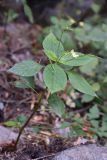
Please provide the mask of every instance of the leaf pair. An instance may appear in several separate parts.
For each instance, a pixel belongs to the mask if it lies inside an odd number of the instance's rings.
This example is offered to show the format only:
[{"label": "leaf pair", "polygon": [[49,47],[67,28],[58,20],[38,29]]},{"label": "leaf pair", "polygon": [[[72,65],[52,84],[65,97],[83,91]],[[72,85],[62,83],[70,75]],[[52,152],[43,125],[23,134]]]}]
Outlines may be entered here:
[{"label": "leaf pair", "polygon": [[56,64],[51,64],[47,66],[44,71],[44,80],[46,85],[49,89],[51,92],[52,93],[59,91],[64,89],[67,83],[67,76],[68,74],[69,82],[70,80],[72,87],[81,92],[92,96],[96,96],[96,95],[92,88],[89,84],[83,77],[78,74],[74,72],[68,72],[66,76],[66,74],[62,68]]}]

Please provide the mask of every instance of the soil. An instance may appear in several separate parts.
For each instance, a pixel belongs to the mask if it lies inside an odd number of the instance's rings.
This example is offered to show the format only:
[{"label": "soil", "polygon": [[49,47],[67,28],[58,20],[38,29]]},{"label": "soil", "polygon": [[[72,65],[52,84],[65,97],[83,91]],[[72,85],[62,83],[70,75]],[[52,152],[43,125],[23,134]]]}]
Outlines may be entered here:
[{"label": "soil", "polygon": [[[35,136],[31,137],[32,135],[30,132],[30,139],[29,136],[25,136],[28,138],[25,138],[23,142],[21,140],[17,147],[17,150],[10,150],[15,148],[11,145],[15,143],[13,142],[9,144],[6,144],[1,148],[0,157],[1,160],[8,160],[12,159],[17,160],[34,160],[32,159],[41,160],[52,160],[53,158],[56,154],[57,153],[72,146],[73,146],[74,140],[70,141],[70,139],[66,139],[59,137],[54,137],[48,138],[48,144],[46,141],[47,137],[45,135],[45,140],[39,138]],[[44,135],[40,136],[43,137],[43,136]]]}]

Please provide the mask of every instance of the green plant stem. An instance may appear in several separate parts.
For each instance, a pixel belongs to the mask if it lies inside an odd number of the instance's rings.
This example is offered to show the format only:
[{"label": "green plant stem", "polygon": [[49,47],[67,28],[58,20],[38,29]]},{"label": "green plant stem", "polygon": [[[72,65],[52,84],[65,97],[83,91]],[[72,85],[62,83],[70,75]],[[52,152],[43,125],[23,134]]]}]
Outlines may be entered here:
[{"label": "green plant stem", "polygon": [[16,150],[17,146],[17,145],[21,136],[23,131],[24,131],[25,128],[28,124],[31,119],[37,111],[40,106],[40,104],[44,94],[42,92],[39,96],[37,105],[35,105],[33,112],[31,114],[24,124],[20,129],[18,136],[15,142],[15,145],[14,146]]}]

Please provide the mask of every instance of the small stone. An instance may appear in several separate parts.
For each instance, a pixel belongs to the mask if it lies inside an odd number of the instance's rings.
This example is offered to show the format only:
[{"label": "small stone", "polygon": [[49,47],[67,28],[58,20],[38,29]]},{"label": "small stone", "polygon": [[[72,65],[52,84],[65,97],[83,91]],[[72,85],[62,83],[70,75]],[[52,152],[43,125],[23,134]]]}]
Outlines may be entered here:
[{"label": "small stone", "polygon": [[10,129],[6,128],[2,126],[0,126],[0,145],[7,143],[11,143],[13,140],[17,140],[16,139],[18,135],[18,134],[14,132]]},{"label": "small stone", "polygon": [[3,110],[4,109],[4,105],[1,101],[0,103],[0,110]]},{"label": "small stone", "polygon": [[95,144],[90,144],[88,145],[82,145],[75,147],[69,148],[71,149],[65,149],[67,150],[60,152],[62,153],[59,153],[55,156],[53,160],[107,160],[107,149],[106,147],[98,146]]}]

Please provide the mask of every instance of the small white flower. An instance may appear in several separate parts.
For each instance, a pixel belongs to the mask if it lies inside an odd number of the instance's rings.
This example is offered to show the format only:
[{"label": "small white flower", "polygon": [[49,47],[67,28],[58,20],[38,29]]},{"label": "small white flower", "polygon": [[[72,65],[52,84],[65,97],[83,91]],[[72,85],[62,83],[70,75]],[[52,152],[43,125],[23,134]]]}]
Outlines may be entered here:
[{"label": "small white flower", "polygon": [[71,53],[74,58],[78,57],[80,55],[78,54],[73,50],[71,50]]}]

